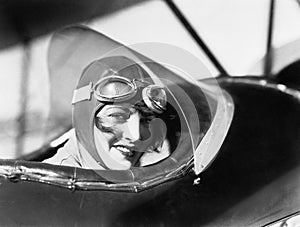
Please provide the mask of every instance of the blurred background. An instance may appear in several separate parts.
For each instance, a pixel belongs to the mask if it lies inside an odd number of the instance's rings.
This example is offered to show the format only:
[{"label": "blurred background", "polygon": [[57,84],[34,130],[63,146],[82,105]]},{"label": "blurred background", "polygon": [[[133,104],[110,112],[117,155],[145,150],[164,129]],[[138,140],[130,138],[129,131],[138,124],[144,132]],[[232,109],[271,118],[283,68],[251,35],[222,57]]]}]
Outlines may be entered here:
[{"label": "blurred background", "polygon": [[[165,43],[177,46],[188,51],[199,58],[205,64],[212,75],[217,76],[225,71],[232,76],[252,75],[261,76],[267,72],[264,65],[268,44],[271,11],[273,15],[273,33],[271,47],[273,51],[273,66],[268,70],[270,75],[275,74],[286,65],[300,58],[300,2],[296,0],[189,0],[182,1],[178,0],[113,0],[109,1],[99,0],[79,0],[75,1],[65,0],[20,0],[8,1],[1,0],[0,5],[0,152],[0,158],[15,158],[38,149],[43,145],[59,135],[70,127],[69,121],[51,111],[50,81],[47,63],[47,54],[50,38],[54,31],[63,27],[73,24],[84,24],[126,45],[144,42],[156,42]],[[215,65],[199,45],[199,38],[207,45],[222,68]],[[197,75],[197,79],[205,78],[210,75]]]}]

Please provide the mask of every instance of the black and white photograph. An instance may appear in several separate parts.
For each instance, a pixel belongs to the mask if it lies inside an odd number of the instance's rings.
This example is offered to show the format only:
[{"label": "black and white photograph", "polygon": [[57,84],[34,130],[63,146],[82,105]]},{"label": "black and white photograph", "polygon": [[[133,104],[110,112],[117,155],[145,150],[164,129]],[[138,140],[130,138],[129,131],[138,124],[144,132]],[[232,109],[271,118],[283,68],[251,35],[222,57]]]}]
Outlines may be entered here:
[{"label": "black and white photograph", "polygon": [[0,226],[181,226],[238,227],[246,226],[283,227],[300,227],[300,0],[76,0],[1,0],[0,8]]}]

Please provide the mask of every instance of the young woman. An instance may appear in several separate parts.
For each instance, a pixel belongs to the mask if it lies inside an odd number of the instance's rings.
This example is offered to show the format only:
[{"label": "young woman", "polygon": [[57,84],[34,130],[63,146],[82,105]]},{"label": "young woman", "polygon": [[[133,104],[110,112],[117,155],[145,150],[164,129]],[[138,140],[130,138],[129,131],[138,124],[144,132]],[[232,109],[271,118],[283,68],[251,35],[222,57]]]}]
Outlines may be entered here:
[{"label": "young woman", "polygon": [[59,149],[55,156],[45,161],[47,163],[95,169],[128,169],[134,166],[143,166],[152,164],[160,161],[168,157],[171,153],[169,141],[166,139],[167,131],[166,122],[163,120],[167,109],[167,92],[163,87],[156,85],[147,73],[140,65],[125,57],[119,56],[105,58],[92,62],[83,72],[73,96],[73,124],[74,128],[70,133],[70,139],[63,148]]}]

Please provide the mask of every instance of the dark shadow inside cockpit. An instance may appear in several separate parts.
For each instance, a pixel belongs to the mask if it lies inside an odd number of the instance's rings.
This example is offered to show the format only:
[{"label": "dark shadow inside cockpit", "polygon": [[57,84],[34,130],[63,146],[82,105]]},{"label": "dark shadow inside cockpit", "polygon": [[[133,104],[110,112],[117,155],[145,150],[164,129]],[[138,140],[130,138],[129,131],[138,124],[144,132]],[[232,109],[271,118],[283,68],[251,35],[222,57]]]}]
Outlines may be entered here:
[{"label": "dark shadow inside cockpit", "polygon": [[[264,223],[271,222],[274,210],[283,210],[287,213],[292,213],[298,207],[295,198],[299,198],[298,188],[299,182],[294,173],[300,165],[300,155],[299,150],[300,132],[299,128],[300,100],[273,88],[269,88],[255,84],[250,84],[251,80],[239,80],[243,82],[235,82],[231,79],[227,82],[222,81],[222,85],[232,96],[235,103],[235,113],[232,124],[226,139],[217,157],[210,167],[200,175],[200,185],[191,184],[194,176],[189,174],[187,178],[178,181],[171,189],[153,200],[120,214],[113,224],[125,223],[129,225],[133,224],[154,225],[203,226],[201,225],[217,226],[221,223],[226,226],[237,225],[236,220],[240,223],[259,223],[253,217],[265,215]],[[151,210],[151,220],[147,217]],[[274,201],[275,205],[269,201]]]},{"label": "dark shadow inside cockpit", "polygon": [[283,70],[279,71],[276,77],[276,80],[277,82],[288,86],[294,88],[298,90],[300,89],[300,59],[297,60],[282,69]]}]

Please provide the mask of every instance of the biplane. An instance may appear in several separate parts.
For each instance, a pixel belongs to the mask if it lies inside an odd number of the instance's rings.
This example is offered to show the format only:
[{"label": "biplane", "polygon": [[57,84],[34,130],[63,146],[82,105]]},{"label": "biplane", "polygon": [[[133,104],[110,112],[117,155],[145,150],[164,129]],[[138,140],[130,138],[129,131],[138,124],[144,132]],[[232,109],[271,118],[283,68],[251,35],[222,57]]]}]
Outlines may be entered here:
[{"label": "biplane", "polygon": [[[203,50],[219,72],[218,76],[197,80],[189,76],[201,71],[202,63],[187,52],[173,46],[147,43],[142,45],[145,49],[158,50],[172,53],[165,60],[156,61],[136,50],[139,45],[126,46],[105,35],[86,26],[69,26],[57,30],[52,36],[48,52],[49,71],[52,78],[53,93],[66,99],[61,103],[56,104],[65,106],[71,99],[71,93],[80,75],[74,75],[94,59],[106,56],[126,56],[142,62],[147,70],[163,81],[172,81],[171,85],[166,85],[174,97],[182,120],[179,130],[181,136],[173,138],[175,146],[173,153],[163,161],[145,167],[136,167],[126,170],[97,170],[43,163],[45,159],[53,156],[69,139],[69,128],[65,127],[65,131],[38,149],[15,159],[0,159],[0,224],[6,226],[28,225],[37,226],[169,226],[296,226],[300,224],[300,155],[299,151],[300,131],[300,102],[299,79],[296,74],[299,70],[299,61],[294,60],[274,74],[271,70],[275,54],[271,47],[273,13],[269,17],[268,50],[263,60],[265,68],[263,76],[235,76],[229,75],[173,1],[166,0],[167,4]],[[183,61],[193,63],[192,71],[187,64],[180,65]],[[274,0],[271,0],[270,11],[274,10]],[[73,64],[78,58],[82,59],[81,64]]]}]

